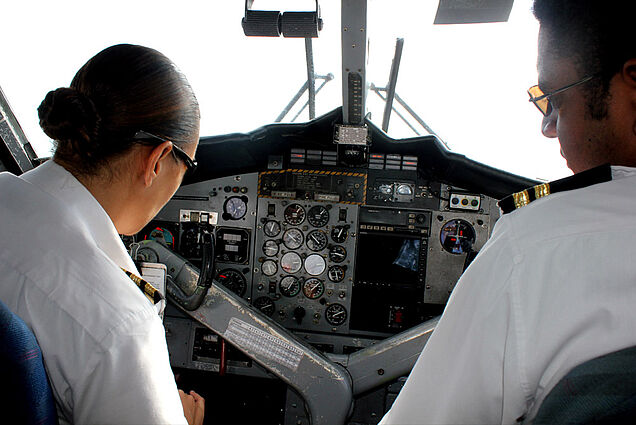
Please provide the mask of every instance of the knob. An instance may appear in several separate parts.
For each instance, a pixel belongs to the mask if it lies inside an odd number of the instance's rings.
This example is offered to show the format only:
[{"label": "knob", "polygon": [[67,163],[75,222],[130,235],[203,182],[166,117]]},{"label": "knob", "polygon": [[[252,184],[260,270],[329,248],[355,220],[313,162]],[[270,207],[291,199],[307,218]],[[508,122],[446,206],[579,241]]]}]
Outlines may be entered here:
[{"label": "knob", "polygon": [[305,309],[302,307],[299,306],[295,308],[293,312],[293,317],[295,321],[299,324],[301,324],[303,318],[305,317],[306,313]]}]

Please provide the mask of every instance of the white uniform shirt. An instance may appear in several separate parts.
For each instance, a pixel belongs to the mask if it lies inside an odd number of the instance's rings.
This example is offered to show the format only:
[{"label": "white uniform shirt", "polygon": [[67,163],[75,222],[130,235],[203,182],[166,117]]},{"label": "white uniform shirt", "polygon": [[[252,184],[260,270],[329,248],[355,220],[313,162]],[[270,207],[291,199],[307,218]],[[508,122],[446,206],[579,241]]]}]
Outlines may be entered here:
[{"label": "white uniform shirt", "polygon": [[458,282],[440,321],[393,406],[380,424],[511,424],[524,415],[533,419],[549,390],[572,368],[590,359],[636,344],[636,169],[613,167],[614,180],[577,190],[552,194],[504,216],[497,222],[491,238]]},{"label": "white uniform shirt", "polygon": [[109,216],[84,186],[62,167],[52,161],[48,162],[19,177],[6,173],[0,173],[0,233],[4,242],[0,245],[0,298],[32,328],[42,350],[46,369],[51,382],[61,423],[94,424],[186,424],[183,411],[169,363],[164,328],[154,306],[122,271],[121,267],[138,274],[136,267],[127,253]]}]

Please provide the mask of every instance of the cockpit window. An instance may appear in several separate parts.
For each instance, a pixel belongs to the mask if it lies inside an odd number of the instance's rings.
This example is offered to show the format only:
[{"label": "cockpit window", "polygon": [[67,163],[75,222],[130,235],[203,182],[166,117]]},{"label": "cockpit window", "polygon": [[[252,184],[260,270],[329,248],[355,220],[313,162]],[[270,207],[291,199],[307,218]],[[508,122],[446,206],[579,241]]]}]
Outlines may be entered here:
[{"label": "cockpit window", "polygon": [[[307,80],[306,47],[303,39],[245,37],[241,25],[245,4],[241,1],[192,1],[179,6],[167,1],[115,1],[95,4],[75,0],[64,2],[39,2],[36,9],[30,2],[10,2],[3,7],[3,35],[8,42],[3,44],[0,84],[28,138],[39,156],[50,156],[51,143],[38,127],[37,107],[48,91],[69,84],[75,71],[95,52],[112,44],[133,43],[156,48],[174,60],[191,82],[201,105],[201,136],[250,131],[273,122],[303,122],[309,120],[306,92],[284,115],[285,110]],[[373,124],[381,128],[385,104],[379,95],[387,85],[397,38],[404,38],[404,44],[395,91],[403,104],[395,100],[387,133],[395,139],[414,137],[433,131],[452,151],[497,168],[527,177],[551,180],[571,174],[558,154],[558,142],[542,137],[540,130],[541,117],[527,100],[526,88],[536,83],[536,45],[538,26],[531,12],[531,0],[516,0],[508,23],[455,25],[433,25],[437,2],[410,0],[391,2],[370,0],[368,6],[368,46],[366,81],[373,89],[367,91],[367,114]],[[323,28],[318,39],[312,39],[314,70],[317,77],[316,117],[342,106],[342,79],[340,1],[320,1]],[[280,4],[281,10],[294,10],[299,1],[264,1],[262,5]],[[314,1],[302,2],[303,7],[311,7]]]}]

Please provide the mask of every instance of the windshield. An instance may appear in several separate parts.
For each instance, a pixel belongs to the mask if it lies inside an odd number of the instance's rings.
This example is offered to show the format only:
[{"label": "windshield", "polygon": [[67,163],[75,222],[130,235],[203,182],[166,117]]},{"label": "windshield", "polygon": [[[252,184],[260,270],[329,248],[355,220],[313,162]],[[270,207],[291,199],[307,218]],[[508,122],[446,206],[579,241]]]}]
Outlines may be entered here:
[{"label": "windshield", "polygon": [[[245,37],[241,25],[245,4],[239,0],[174,2],[162,0],[91,2],[73,0],[62,2],[29,1],[11,2],[3,6],[3,65],[0,69],[0,84],[28,138],[39,156],[50,156],[52,144],[38,127],[37,107],[48,91],[69,84],[75,72],[92,56],[105,47],[119,43],[141,44],[157,49],[173,60],[188,77],[200,102],[202,115],[201,136],[250,131],[275,121],[307,79],[304,39]],[[550,180],[571,174],[559,154],[558,141],[542,137],[540,131],[541,115],[527,99],[526,88],[536,83],[536,44],[538,25],[530,12],[531,0],[516,0],[508,23],[456,25],[433,25],[437,1],[371,1],[368,7],[368,29],[369,45],[367,83],[380,87],[387,86],[397,38],[404,38],[404,45],[396,89],[397,94],[453,151],[485,164],[531,178]],[[319,38],[312,41],[315,75],[322,76],[333,75],[316,96],[317,117],[342,105],[341,73],[340,0],[323,1],[319,3],[324,26]],[[367,94],[367,112],[375,125],[381,128],[384,102],[370,89]],[[279,6],[281,10],[311,10],[315,2],[259,0],[253,6]],[[416,133],[393,112],[387,134],[394,138],[416,137]],[[307,107],[295,118],[307,99],[306,93],[285,117],[282,122],[300,122],[309,120]],[[427,134],[426,130],[396,102],[397,111],[406,117],[418,133]],[[316,88],[326,80],[318,78]]]}]

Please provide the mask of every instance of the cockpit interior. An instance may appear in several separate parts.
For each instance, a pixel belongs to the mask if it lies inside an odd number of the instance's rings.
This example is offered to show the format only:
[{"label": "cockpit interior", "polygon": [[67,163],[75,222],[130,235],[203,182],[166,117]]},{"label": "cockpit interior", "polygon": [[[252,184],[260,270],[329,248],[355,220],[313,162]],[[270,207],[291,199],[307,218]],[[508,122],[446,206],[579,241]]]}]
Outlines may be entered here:
[{"label": "cockpit interior", "polygon": [[[486,243],[500,214],[497,201],[509,194],[537,184],[536,180],[489,166],[452,151],[434,134],[394,139],[365,113],[366,98],[372,93],[365,75],[366,49],[349,49],[349,45],[367,46],[366,31],[346,31],[357,26],[365,29],[367,0],[342,0],[342,106],[302,123],[275,122],[252,131],[201,137],[196,156],[199,166],[152,221],[140,233],[122,239],[138,264],[156,263],[165,266],[167,305],[163,319],[171,362],[179,387],[194,388],[209,401],[210,423],[245,424],[377,424],[392,404],[452,293],[457,280]],[[279,12],[273,22],[257,9],[259,2],[246,1],[242,23],[246,36],[269,35],[310,38],[319,36],[322,20],[319,7],[295,16]],[[39,163],[3,93],[0,106],[1,169],[21,174]],[[389,83],[383,92],[389,117],[393,108],[399,61],[396,51]],[[306,89],[310,109],[314,108],[317,79],[308,52]],[[499,15],[509,13],[513,2],[500,2]],[[450,20],[470,22],[471,17],[445,16]],[[479,10],[475,19],[488,20]]]},{"label": "cockpit interior", "polygon": [[[146,229],[128,241],[142,261],[172,263],[174,252],[187,261],[181,270],[178,262],[167,272],[175,276],[196,274],[203,267],[206,235],[214,247],[213,291],[195,311],[172,304],[166,311],[164,320],[172,365],[190,375],[203,371],[217,375],[271,378],[272,387],[287,379],[262,367],[261,363],[291,368],[297,380],[308,349],[329,364],[346,365],[361,374],[352,382],[354,395],[366,399],[354,423],[375,423],[399,390],[402,372],[391,371],[390,362],[400,370],[413,352],[405,346],[421,343],[442,311],[458,278],[487,240],[499,214],[496,200],[534,182],[487,167],[445,150],[435,137],[428,136],[407,141],[392,140],[370,123],[366,123],[371,146],[333,145],[334,130],[342,120],[341,108],[306,124],[276,124],[248,134],[203,138],[197,154],[198,161],[224,165],[204,168],[183,186]],[[310,382],[287,383],[278,406],[285,414],[285,423],[312,423],[298,392]],[[266,411],[275,404],[257,395],[264,392],[262,386],[246,387],[231,396],[266,403],[256,410]],[[185,305],[197,290],[197,280],[190,279],[181,296]],[[228,304],[229,313],[216,312],[214,305],[222,299]],[[322,384],[325,401],[333,398],[333,390]],[[240,348],[249,347],[259,355],[247,356]],[[306,389],[310,398],[316,399],[315,389]],[[248,397],[248,387],[257,392]],[[305,379],[315,376],[309,370]]]}]

